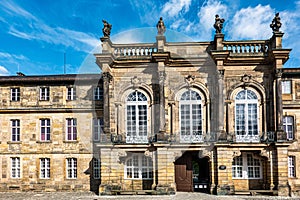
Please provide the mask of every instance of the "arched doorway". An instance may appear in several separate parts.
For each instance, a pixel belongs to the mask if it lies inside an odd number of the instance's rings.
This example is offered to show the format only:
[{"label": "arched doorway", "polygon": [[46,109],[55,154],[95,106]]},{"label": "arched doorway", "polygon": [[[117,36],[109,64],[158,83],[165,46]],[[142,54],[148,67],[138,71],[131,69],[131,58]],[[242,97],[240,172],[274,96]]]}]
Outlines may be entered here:
[{"label": "arched doorway", "polygon": [[199,158],[198,155],[199,151],[187,151],[179,158],[175,161],[175,180],[177,188],[177,191],[194,192],[200,192],[209,193],[210,183],[210,172],[209,159],[205,157],[203,158]]}]

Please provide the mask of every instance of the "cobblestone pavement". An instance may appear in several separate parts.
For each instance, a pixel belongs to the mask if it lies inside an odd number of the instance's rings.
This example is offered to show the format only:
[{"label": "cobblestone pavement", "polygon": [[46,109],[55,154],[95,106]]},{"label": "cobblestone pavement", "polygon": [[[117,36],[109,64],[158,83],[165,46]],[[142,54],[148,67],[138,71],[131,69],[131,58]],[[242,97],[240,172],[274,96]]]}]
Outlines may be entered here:
[{"label": "cobblestone pavement", "polygon": [[7,200],[99,200],[106,199],[119,200],[117,199],[126,200],[141,200],[139,199],[148,200],[257,200],[265,200],[270,199],[287,200],[291,199],[296,200],[300,200],[300,197],[276,197],[260,196],[256,197],[242,196],[218,196],[199,193],[191,193],[179,192],[175,195],[167,195],[163,196],[157,195],[153,196],[147,195],[149,196],[143,195],[134,195],[112,196],[98,196],[93,193],[75,192],[45,192],[40,193],[36,192],[13,192],[9,193],[5,192],[0,194],[0,200]]}]

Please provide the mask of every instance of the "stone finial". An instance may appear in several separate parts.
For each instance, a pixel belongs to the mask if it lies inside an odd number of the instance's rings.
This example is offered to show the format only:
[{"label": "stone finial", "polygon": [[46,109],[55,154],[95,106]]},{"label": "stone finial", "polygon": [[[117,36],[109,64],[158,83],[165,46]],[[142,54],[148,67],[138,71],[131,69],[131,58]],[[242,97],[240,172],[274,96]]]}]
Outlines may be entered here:
[{"label": "stone finial", "polygon": [[106,20],[102,20],[103,24],[104,27],[102,28],[103,36],[107,38],[111,37],[110,36],[112,25],[107,22]]},{"label": "stone finial", "polygon": [[164,24],[163,19],[161,16],[156,26],[158,31],[158,35],[163,35],[165,33],[166,29],[165,25]]},{"label": "stone finial", "polygon": [[280,20],[281,20],[279,16],[279,13],[276,13],[274,18],[273,19],[271,24],[270,25],[271,29],[272,27],[273,32],[279,32],[279,28],[280,29],[282,24]]},{"label": "stone finial", "polygon": [[225,19],[219,17],[218,13],[216,16],[215,14],[215,19],[214,28],[216,29],[216,33],[221,33],[222,32],[223,24],[225,21]]}]

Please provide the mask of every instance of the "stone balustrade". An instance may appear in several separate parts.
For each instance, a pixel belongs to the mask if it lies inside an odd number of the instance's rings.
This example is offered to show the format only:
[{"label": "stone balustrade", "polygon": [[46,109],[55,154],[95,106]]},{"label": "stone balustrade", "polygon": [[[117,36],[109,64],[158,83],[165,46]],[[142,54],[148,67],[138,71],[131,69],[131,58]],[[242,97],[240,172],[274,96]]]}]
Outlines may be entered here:
[{"label": "stone balustrade", "polygon": [[224,45],[223,50],[228,50],[235,54],[252,54],[267,53],[269,49],[269,42],[265,40],[258,40],[254,41],[224,41],[223,44]]},{"label": "stone balustrade", "polygon": [[119,57],[130,57],[147,56],[152,56],[150,55],[154,52],[157,52],[157,48],[156,48],[155,44],[151,43],[146,43],[142,44],[113,44],[113,46],[112,47],[114,56]]}]

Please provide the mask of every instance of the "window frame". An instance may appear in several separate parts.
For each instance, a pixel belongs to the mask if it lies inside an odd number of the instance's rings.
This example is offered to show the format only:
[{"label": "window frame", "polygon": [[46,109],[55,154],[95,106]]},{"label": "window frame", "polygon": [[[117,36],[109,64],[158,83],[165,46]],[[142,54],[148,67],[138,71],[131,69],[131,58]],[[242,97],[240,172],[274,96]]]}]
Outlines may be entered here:
[{"label": "window frame", "polygon": [[[259,179],[263,179],[263,162],[262,158],[261,158],[257,156],[252,153],[246,152],[242,152],[242,153],[240,156],[236,157],[233,158],[232,165],[232,179],[255,180]],[[241,172],[241,176],[237,177],[237,169],[242,170]],[[253,159],[251,160],[250,161],[254,164],[249,163],[249,158]],[[250,174],[251,170],[253,172],[253,176],[251,175]],[[239,158],[240,162],[236,162]],[[258,175],[260,176],[255,176],[257,175],[257,171],[258,169]],[[256,163],[258,162],[259,164]]]},{"label": "window frame", "polygon": [[[260,120],[259,96],[254,90],[250,89],[246,88],[248,89],[243,89],[238,91],[234,97],[235,102],[234,115],[234,129],[237,143],[238,142],[259,142]],[[244,97],[243,99],[237,99],[239,94],[243,93],[241,92],[245,92]],[[249,92],[251,98],[249,98],[248,94]],[[254,98],[251,95],[255,95]],[[240,127],[245,127],[243,128],[238,128]],[[256,130],[255,128],[256,125]]]},{"label": "window frame", "polygon": [[[40,119],[40,141],[47,142],[47,141],[51,141],[51,120],[48,118],[44,118]],[[43,124],[44,121],[44,126]],[[45,122],[50,122],[48,123]],[[42,135],[44,134],[44,136]],[[44,130],[44,133],[43,132]]]},{"label": "window frame", "polygon": [[93,100],[98,101],[102,101],[104,96],[102,95],[104,95],[103,88],[99,86],[97,86],[93,88]]},{"label": "window frame", "polygon": [[296,178],[296,156],[288,156],[288,177],[291,178]]},{"label": "window frame", "polygon": [[[204,121],[203,115],[204,117],[203,101],[203,97],[202,97],[200,92],[198,91],[189,89],[182,92],[182,93],[179,97],[179,122],[180,138],[180,142],[199,142],[203,141],[203,136],[204,124],[203,119]],[[187,134],[183,134],[182,129],[182,124],[186,121],[190,122],[189,123],[185,123],[185,127],[189,127],[191,129],[189,129]],[[200,122],[200,130],[198,124],[198,128],[194,129],[194,123],[196,122]],[[195,106],[199,108],[198,109],[199,113],[196,113],[196,117],[194,117],[195,113]],[[189,99],[181,99],[185,97],[184,96],[182,96],[186,94],[189,93],[188,95]],[[196,98],[201,98],[199,99],[191,99],[192,95],[197,95]],[[189,115],[185,115],[188,117],[184,119],[183,117],[187,110]]]},{"label": "window frame", "polygon": [[[152,158],[144,155],[144,153],[133,153],[127,157],[124,164],[124,179],[129,180],[153,180],[153,163]],[[143,159],[146,159],[146,165],[143,165]],[[142,177],[146,174],[145,173],[148,175],[146,177]],[[131,176],[127,176],[130,174],[131,174]],[[136,160],[133,159],[137,158],[136,159]],[[136,177],[134,176],[137,175]]]},{"label": "window frame", "polygon": [[99,141],[101,140],[101,136],[103,133],[104,126],[104,122],[103,117],[99,117],[91,119],[93,120],[92,124],[93,122],[93,141]]},{"label": "window frame", "polygon": [[11,178],[16,179],[22,178],[21,177],[21,161],[20,157],[11,157]]},{"label": "window frame", "polygon": [[[284,115],[282,123],[283,129],[286,132],[287,136],[287,140],[294,140],[295,137],[294,132],[294,117],[289,115],[285,116]],[[289,127],[291,127],[291,131],[289,131]],[[290,119],[291,122],[290,123],[288,119]]]},{"label": "window frame", "polygon": [[40,179],[50,179],[51,177],[51,165],[50,158],[40,158]]},{"label": "window frame", "polygon": [[[77,123],[77,118],[66,118],[66,136],[65,140],[68,141],[77,141],[78,134]],[[69,131],[70,129],[70,133]]]},{"label": "window frame", "polygon": [[20,101],[20,88],[18,87],[13,87],[15,88],[10,88],[10,93],[11,91],[10,95],[11,93],[10,97],[10,100],[14,102]]},{"label": "window frame", "polygon": [[100,159],[94,158],[93,159],[93,179],[99,179],[102,177],[100,176],[101,170],[101,166]]},{"label": "window frame", "polygon": [[292,94],[292,80],[282,80],[281,82],[281,86],[282,94]]},{"label": "window frame", "polygon": [[[148,119],[149,117],[149,110],[148,112],[149,106],[148,99],[147,95],[143,92],[138,90],[131,92],[127,95],[125,105],[125,121],[126,139],[126,143],[148,143],[148,139],[149,123]],[[132,98],[136,98],[132,100],[131,101]]]},{"label": "window frame", "polygon": [[39,92],[39,100],[42,101],[49,101],[50,99],[50,87],[40,87]]},{"label": "window frame", "polygon": [[20,119],[12,119],[10,120],[11,132],[11,141],[14,142],[20,142],[21,140],[21,124]]},{"label": "window frame", "polygon": [[66,98],[67,101],[72,101],[76,100],[77,96],[76,95],[76,87],[72,86],[68,86],[70,87],[67,87],[67,91]]},{"label": "window frame", "polygon": [[69,179],[77,179],[78,175],[77,170],[78,165],[78,161],[77,158],[73,158],[73,157],[71,158],[66,158],[66,178]]}]

